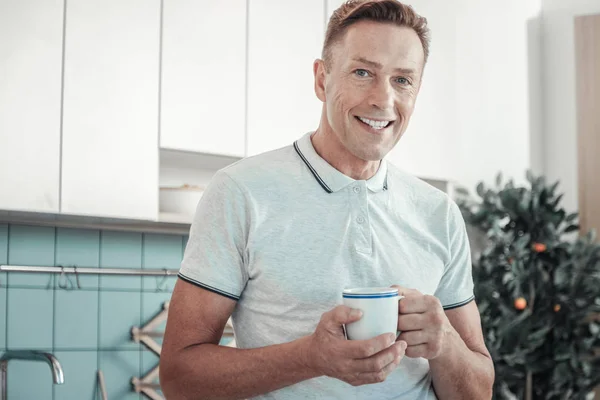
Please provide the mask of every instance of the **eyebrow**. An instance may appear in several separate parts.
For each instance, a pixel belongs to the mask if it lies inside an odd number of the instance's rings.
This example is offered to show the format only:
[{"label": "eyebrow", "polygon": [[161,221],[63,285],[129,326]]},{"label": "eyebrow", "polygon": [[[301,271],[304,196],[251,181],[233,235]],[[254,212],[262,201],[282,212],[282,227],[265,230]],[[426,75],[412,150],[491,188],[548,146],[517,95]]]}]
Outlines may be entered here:
[{"label": "eyebrow", "polygon": [[[376,68],[380,69],[383,67],[380,63],[373,61],[367,59],[363,57],[357,57],[352,59],[354,60],[352,61],[356,61],[370,66]],[[414,74],[416,70],[409,68],[395,68],[395,71],[398,71],[405,74]]]}]

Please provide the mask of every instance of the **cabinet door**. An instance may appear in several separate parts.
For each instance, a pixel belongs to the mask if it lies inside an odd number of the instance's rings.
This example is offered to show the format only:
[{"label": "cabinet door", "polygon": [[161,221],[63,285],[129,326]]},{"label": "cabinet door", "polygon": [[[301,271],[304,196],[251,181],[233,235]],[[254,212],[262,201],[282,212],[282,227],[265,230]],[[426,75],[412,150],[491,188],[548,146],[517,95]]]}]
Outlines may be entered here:
[{"label": "cabinet door", "polygon": [[69,0],[67,4],[66,21],[63,144],[62,190],[62,212],[71,214],[146,219],[158,219],[158,118],[160,18],[160,0]]},{"label": "cabinet door", "polygon": [[296,139],[304,134],[317,128],[320,120],[322,104],[314,92],[313,63],[320,55],[324,36],[325,0],[307,0],[300,2],[273,0],[253,0],[249,2],[248,65],[248,155],[252,155],[291,144]]},{"label": "cabinet door", "polygon": [[161,102],[161,122],[160,141],[161,147],[166,148],[225,155],[245,156],[246,38],[246,0],[233,0],[225,2],[213,1],[209,2],[193,0],[165,0],[163,9]]},{"label": "cabinet door", "polygon": [[57,212],[59,208],[60,134],[63,10],[63,0],[2,0],[0,4],[0,209],[48,212]]}]

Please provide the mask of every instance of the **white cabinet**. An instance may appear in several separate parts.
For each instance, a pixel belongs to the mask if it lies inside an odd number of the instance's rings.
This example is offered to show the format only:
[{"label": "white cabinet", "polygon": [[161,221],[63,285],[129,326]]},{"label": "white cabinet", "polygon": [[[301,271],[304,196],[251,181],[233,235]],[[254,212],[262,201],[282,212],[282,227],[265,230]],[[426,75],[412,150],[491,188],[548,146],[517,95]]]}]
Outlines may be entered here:
[{"label": "white cabinet", "polygon": [[0,209],[47,212],[58,212],[59,206],[60,136],[63,9],[63,0],[2,0],[0,4]]},{"label": "white cabinet", "polygon": [[319,58],[324,37],[325,0],[307,0],[300,2],[273,0],[253,0],[249,2],[248,51],[248,124],[247,129],[248,155],[252,155],[291,144],[295,139],[318,127],[322,104],[314,92],[313,63],[315,59]]},{"label": "white cabinet", "polygon": [[161,102],[161,119],[160,146],[164,148],[233,156],[245,156],[245,143],[246,47],[246,0],[232,0],[227,2],[187,0],[165,0],[163,9]]},{"label": "white cabinet", "polygon": [[67,2],[66,19],[62,174],[62,213],[155,220],[158,216],[158,141],[160,10],[160,0],[71,0]]}]

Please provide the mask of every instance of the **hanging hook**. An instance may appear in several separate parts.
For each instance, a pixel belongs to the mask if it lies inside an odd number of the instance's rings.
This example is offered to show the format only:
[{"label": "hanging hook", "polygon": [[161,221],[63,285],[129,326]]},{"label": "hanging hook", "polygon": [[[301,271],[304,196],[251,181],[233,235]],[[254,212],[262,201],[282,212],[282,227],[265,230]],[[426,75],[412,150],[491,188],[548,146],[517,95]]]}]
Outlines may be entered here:
[{"label": "hanging hook", "polygon": [[[168,270],[165,268],[163,268],[164,274],[162,277],[156,276],[156,292],[161,292],[166,290],[166,284],[165,286],[167,280]],[[159,280],[160,278],[160,282]]]},{"label": "hanging hook", "polygon": [[62,289],[68,290],[68,283],[71,283],[66,275],[64,268],[64,266],[60,265],[62,266],[58,266],[61,268],[61,272],[58,279],[58,287]]},{"label": "hanging hook", "polygon": [[77,288],[80,289],[81,289],[80,281],[79,279],[79,275],[77,271],[77,266],[73,266],[74,270],[74,273],[76,278]]}]

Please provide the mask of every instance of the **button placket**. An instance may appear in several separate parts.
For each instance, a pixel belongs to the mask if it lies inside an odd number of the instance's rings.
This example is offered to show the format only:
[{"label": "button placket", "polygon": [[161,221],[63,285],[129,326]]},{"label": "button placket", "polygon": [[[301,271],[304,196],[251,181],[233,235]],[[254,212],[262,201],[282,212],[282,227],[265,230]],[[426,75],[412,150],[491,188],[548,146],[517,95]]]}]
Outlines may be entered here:
[{"label": "button placket", "polygon": [[370,254],[371,252],[371,229],[368,217],[368,192],[366,189],[366,181],[360,181],[355,184],[352,189],[353,204],[356,204],[354,215],[355,232],[357,232],[355,247],[358,252]]}]

